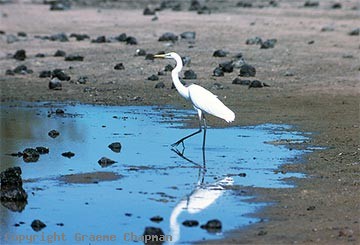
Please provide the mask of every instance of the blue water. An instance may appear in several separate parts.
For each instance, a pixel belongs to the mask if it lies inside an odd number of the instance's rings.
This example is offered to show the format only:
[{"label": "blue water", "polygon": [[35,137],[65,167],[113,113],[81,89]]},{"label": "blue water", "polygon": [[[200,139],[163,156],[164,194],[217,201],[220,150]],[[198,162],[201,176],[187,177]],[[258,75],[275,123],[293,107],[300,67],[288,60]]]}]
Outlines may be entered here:
[{"label": "blue water", "polygon": [[[293,131],[290,126],[268,124],[250,127],[209,128],[207,132],[206,145],[206,172],[198,167],[203,165],[202,134],[196,135],[185,142],[184,156],[197,164],[192,164],[172,151],[170,145],[182,137],[197,130],[184,127],[183,122],[196,114],[192,111],[155,107],[120,107],[37,103],[13,106],[1,105],[1,134],[0,171],[16,165],[22,168],[23,187],[28,193],[28,203],[22,212],[13,212],[1,205],[0,237],[1,244],[18,244],[24,236],[33,237],[32,244],[47,244],[51,241],[56,244],[99,244],[91,240],[91,235],[111,236],[115,237],[115,241],[102,242],[102,244],[128,244],[134,242],[124,240],[130,232],[141,237],[146,226],[160,227],[166,235],[171,235],[174,243],[188,243],[199,240],[221,238],[225,232],[259,220],[247,216],[265,205],[246,201],[252,197],[245,194],[240,196],[228,186],[236,185],[246,187],[283,188],[293,187],[281,179],[292,177],[304,177],[298,173],[277,173],[278,167],[282,164],[296,161],[305,151],[288,148],[281,144],[270,144],[269,142],[287,140],[300,143],[308,139],[306,134]],[[67,183],[60,177],[67,174],[90,173],[104,171],[122,175],[119,179],[88,184]],[[6,154],[21,151],[28,147],[45,146],[50,148],[50,154],[42,155],[36,163],[25,163],[22,158],[13,157]],[[200,225],[212,219],[219,219],[222,223],[222,232],[210,233],[198,226],[189,228],[182,225],[183,221],[188,219],[199,221]],[[41,219],[47,226],[39,232],[33,231],[30,225],[34,219]],[[116,161],[113,165],[103,168],[96,162],[104,156]],[[121,142],[122,148],[120,153],[113,152],[107,146],[113,142]],[[60,136],[54,139],[48,136],[48,132],[53,129],[59,130]],[[67,151],[75,152],[75,156],[70,159],[64,157],[60,154]],[[157,215],[163,217],[163,222],[153,223],[150,218]],[[52,113],[58,108],[65,110],[65,115],[59,115]],[[24,240],[21,244],[27,244],[31,240]],[[182,145],[177,147],[182,152]],[[245,172],[245,177],[238,176]]]}]

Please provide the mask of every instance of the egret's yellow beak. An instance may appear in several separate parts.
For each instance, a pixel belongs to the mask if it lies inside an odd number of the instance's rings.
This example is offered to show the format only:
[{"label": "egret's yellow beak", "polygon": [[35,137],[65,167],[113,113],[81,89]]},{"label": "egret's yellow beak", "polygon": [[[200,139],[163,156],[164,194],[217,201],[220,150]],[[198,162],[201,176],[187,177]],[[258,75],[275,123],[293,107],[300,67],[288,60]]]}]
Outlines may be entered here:
[{"label": "egret's yellow beak", "polygon": [[152,56],[155,58],[165,58],[165,54],[159,54],[157,55]]}]

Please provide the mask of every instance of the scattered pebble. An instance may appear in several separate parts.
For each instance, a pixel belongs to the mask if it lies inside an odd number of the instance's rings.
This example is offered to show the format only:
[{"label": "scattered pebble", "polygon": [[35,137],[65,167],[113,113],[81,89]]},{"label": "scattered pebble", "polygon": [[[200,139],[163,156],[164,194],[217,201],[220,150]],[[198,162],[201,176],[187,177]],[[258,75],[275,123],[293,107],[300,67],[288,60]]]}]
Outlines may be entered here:
[{"label": "scattered pebble", "polygon": [[248,86],[249,84],[250,86],[251,80],[244,80],[239,78],[235,78],[232,82],[232,84],[244,85]]},{"label": "scattered pebble", "polygon": [[68,81],[72,78],[70,76],[65,73],[62,69],[54,69],[52,72],[52,76],[53,78],[57,78],[61,81]]},{"label": "scattered pebble", "polygon": [[17,50],[13,56],[14,59],[22,61],[26,59],[26,51],[22,49],[21,50]]},{"label": "scattered pebble", "polygon": [[126,39],[126,44],[131,45],[137,45],[138,43],[136,38],[131,36],[128,36]]},{"label": "scattered pebble", "polygon": [[40,58],[44,58],[45,56],[45,54],[41,53],[37,53],[35,56],[35,57]]},{"label": "scattered pebble", "polygon": [[220,232],[222,228],[222,224],[221,221],[220,221],[216,219],[208,221],[206,224],[201,225],[200,228],[205,229],[209,232],[212,233]]},{"label": "scattered pebble", "polygon": [[195,40],[196,36],[196,32],[186,31],[188,32],[184,32],[180,34],[181,39],[184,39],[190,41]]},{"label": "scattered pebble", "polygon": [[165,88],[165,83],[163,82],[158,82],[155,86],[156,89],[161,88]]},{"label": "scattered pebble", "polygon": [[237,2],[236,6],[238,7],[247,8],[252,8],[253,6],[251,1],[241,1]]},{"label": "scattered pebble", "polygon": [[66,0],[54,0],[56,1],[52,1],[50,5],[50,10],[53,11],[60,11],[69,10],[71,8],[71,4],[70,1]]},{"label": "scattered pebble", "polygon": [[218,83],[214,83],[212,87],[210,88],[218,90],[223,89],[224,89],[224,86],[222,84]]},{"label": "scattered pebble", "polygon": [[257,235],[259,236],[263,236],[267,234],[267,231],[261,230],[260,230]]},{"label": "scattered pebble", "polygon": [[340,3],[336,2],[338,3],[333,3],[331,7],[333,9],[341,9],[342,7],[341,3]]},{"label": "scattered pebble", "polygon": [[360,28],[356,28],[352,30],[348,33],[348,35],[353,36],[359,36],[360,32]]},{"label": "scattered pebble", "polygon": [[48,134],[51,138],[55,138],[59,136],[61,134],[56,130],[52,130],[48,132]]},{"label": "scattered pebble", "polygon": [[227,52],[223,50],[216,50],[215,52],[214,50],[213,56],[216,57],[226,57],[228,53],[229,52]]},{"label": "scattered pebble", "polygon": [[66,52],[62,50],[58,50],[54,53],[54,57],[65,57],[66,56]]},{"label": "scattered pebble", "polygon": [[69,56],[68,54],[65,58],[65,61],[83,61],[84,59],[84,57],[79,55],[70,54]]},{"label": "scattered pebble", "polygon": [[49,152],[49,148],[40,146],[35,148],[38,153],[41,154],[48,154]]},{"label": "scattered pebble", "polygon": [[190,64],[191,62],[191,57],[187,56],[183,56],[185,57],[182,57],[183,66],[186,66]]},{"label": "scattered pebble", "polygon": [[291,71],[286,71],[284,75],[284,76],[291,77],[289,76],[294,76],[295,74]]},{"label": "scattered pebble", "polygon": [[[22,171],[20,167],[13,167],[5,170],[0,173],[0,200],[6,202],[17,202],[14,204],[19,204],[18,206],[11,206],[13,207],[12,211],[22,211],[25,207],[28,195],[27,194],[23,188],[22,185],[23,182],[21,177]],[[21,202],[23,202],[21,206],[20,204]]]},{"label": "scattered pebble", "polygon": [[240,74],[238,75],[242,76],[249,77],[254,77],[256,75],[256,71],[255,67],[252,66],[248,64],[243,64],[245,65],[242,65],[240,69]]},{"label": "scattered pebble", "polygon": [[74,157],[76,155],[74,153],[69,151],[70,152],[65,152],[61,154],[61,155],[65,157],[70,158]]},{"label": "scattered pebble", "polygon": [[146,79],[148,80],[153,81],[159,80],[159,77],[156,75],[154,74],[150,76]]},{"label": "scattered pebble", "polygon": [[120,42],[126,42],[127,36],[127,34],[126,33],[122,33],[115,37],[116,40]]},{"label": "scattered pebble", "polygon": [[39,152],[36,149],[32,148],[27,148],[21,153],[23,154],[23,158],[24,162],[34,162],[38,161],[38,160],[40,156]]},{"label": "scattered pebble", "polygon": [[164,69],[165,72],[171,72],[174,68],[171,64],[167,64]]},{"label": "scattered pebble", "polygon": [[150,9],[150,7],[146,7],[143,11],[143,15],[155,15],[155,10],[154,9]]},{"label": "scattered pebble", "polygon": [[182,224],[187,227],[195,227],[199,225],[199,222],[195,220],[185,220]]},{"label": "scattered pebble", "polygon": [[321,32],[331,32],[335,30],[333,26],[326,26],[321,28]]},{"label": "scattered pebble", "polygon": [[309,206],[307,209],[307,211],[310,211],[315,210],[316,207],[314,206]]},{"label": "scattered pebble", "polygon": [[159,216],[155,216],[153,217],[152,217],[149,219],[153,222],[160,223],[162,220],[163,222],[163,217]]},{"label": "scattered pebble", "polygon": [[37,232],[41,230],[46,227],[46,224],[41,221],[37,219],[35,220],[31,223],[31,225],[32,229]]},{"label": "scattered pebble", "polygon": [[14,74],[22,74],[20,75],[32,74],[33,72],[33,70],[26,68],[28,67],[24,65],[20,65],[16,67],[12,70]]},{"label": "scattered pebble", "polygon": [[264,42],[262,42],[260,47],[261,49],[265,49],[274,48],[277,41],[277,39],[269,39]]},{"label": "scattered pebble", "polygon": [[49,86],[49,89],[56,90],[62,90],[62,84],[60,80],[56,77],[55,77],[51,79],[48,86]]},{"label": "scattered pebble", "polygon": [[69,37],[72,38],[74,38],[78,41],[82,41],[86,39],[90,39],[90,36],[86,34],[83,34],[71,33]]},{"label": "scattered pebble", "polygon": [[305,1],[304,6],[305,7],[318,7],[319,6],[319,2],[317,1],[307,0],[309,1]]},{"label": "scattered pebble", "polygon": [[114,68],[116,70],[124,70],[125,68],[123,64],[124,63],[119,63],[115,65]]},{"label": "scattered pebble", "polygon": [[101,36],[99,36],[95,39],[91,40],[92,43],[106,43],[107,41],[105,36],[103,35]]},{"label": "scattered pebble", "polygon": [[107,167],[117,162],[106,157],[102,157],[99,161],[98,159],[98,164],[102,167]]},{"label": "scattered pebble", "polygon": [[146,51],[143,49],[137,49],[136,52],[136,54],[134,55],[139,56],[145,56],[146,55]]},{"label": "scattered pebble", "polygon": [[222,70],[222,71],[226,73],[230,73],[233,72],[233,67],[234,69],[233,62],[234,61],[227,61],[220,63],[219,66]]},{"label": "scattered pebble", "polygon": [[184,73],[184,79],[197,79],[197,74],[192,70],[186,70]]},{"label": "scattered pebble", "polygon": [[66,34],[64,33],[56,33],[58,34],[54,34],[47,38],[51,41],[57,41],[64,42],[68,42],[69,40]]},{"label": "scattered pebble", "polygon": [[224,76],[224,72],[223,71],[220,67],[216,67],[213,72],[213,76],[219,77]]},{"label": "scattered pebble", "polygon": [[258,80],[253,80],[249,85],[248,89],[249,88],[259,88],[266,87],[270,87],[269,85],[265,83]]},{"label": "scattered pebble", "polygon": [[120,142],[114,142],[109,145],[108,146],[113,152],[120,153],[122,146]]},{"label": "scattered pebble", "polygon": [[252,45],[257,44],[255,45],[260,44],[260,45],[262,44],[262,40],[261,38],[256,36],[257,37],[249,38],[247,39],[246,42],[247,45]]},{"label": "scattered pebble", "polygon": [[77,83],[82,84],[86,84],[88,81],[88,77],[86,76],[81,76],[77,79]]},{"label": "scattered pebble", "polygon": [[167,33],[162,34],[158,40],[159,41],[167,41],[176,42],[178,40],[178,36],[173,33],[169,32],[165,32]]}]

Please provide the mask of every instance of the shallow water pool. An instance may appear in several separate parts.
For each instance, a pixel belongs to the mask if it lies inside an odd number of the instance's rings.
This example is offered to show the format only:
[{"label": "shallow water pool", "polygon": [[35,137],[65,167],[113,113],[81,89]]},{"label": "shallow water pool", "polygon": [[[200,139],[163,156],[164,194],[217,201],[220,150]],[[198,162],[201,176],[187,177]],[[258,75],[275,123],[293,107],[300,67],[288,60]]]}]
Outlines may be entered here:
[{"label": "shallow water pool", "polygon": [[[169,145],[182,137],[198,129],[184,128],[184,122],[191,116],[196,116],[193,111],[154,107],[118,107],[71,104],[38,103],[34,104],[1,105],[1,141],[0,170],[19,165],[22,170],[23,186],[28,194],[28,202],[22,211],[12,211],[4,206],[0,206],[1,217],[0,228],[1,244],[18,244],[23,237],[22,243],[43,244],[47,244],[51,241],[55,244],[99,244],[93,241],[95,235],[105,239],[114,239],[101,244],[128,244],[140,239],[144,232],[145,227],[158,227],[173,240],[168,243],[181,243],[185,244],[204,239],[215,239],[223,237],[223,233],[259,220],[247,216],[266,204],[252,203],[245,201],[251,197],[231,190],[233,186],[276,188],[291,187],[283,178],[304,177],[297,173],[280,173],[276,171],[281,164],[296,161],[306,150],[290,149],[283,144],[275,144],[269,143],[286,141],[301,143],[307,140],[307,134],[293,131],[290,126],[268,124],[250,127],[209,128],[207,132],[205,158],[202,149],[202,134],[196,135],[185,142],[185,149],[178,145],[178,155]],[[38,146],[49,147],[49,154],[40,155],[39,161],[26,163],[21,157],[10,156],[9,154]],[[211,219],[219,219],[222,224],[222,229],[213,231],[199,228]],[[32,229],[30,225],[37,218],[46,224],[45,228],[37,232]],[[97,162],[101,157],[106,157],[117,162],[108,166],[102,166]],[[114,142],[120,142],[122,147],[120,152],[114,152],[107,146]],[[200,224],[191,228],[182,224],[185,220],[196,220]],[[48,132],[54,129],[61,134],[55,138],[48,137]],[[62,156],[62,153],[72,151],[76,155],[70,158]],[[163,220],[157,223],[149,219],[159,215]],[[55,113],[55,109],[62,109],[65,113]],[[205,163],[206,172],[202,167]]]}]

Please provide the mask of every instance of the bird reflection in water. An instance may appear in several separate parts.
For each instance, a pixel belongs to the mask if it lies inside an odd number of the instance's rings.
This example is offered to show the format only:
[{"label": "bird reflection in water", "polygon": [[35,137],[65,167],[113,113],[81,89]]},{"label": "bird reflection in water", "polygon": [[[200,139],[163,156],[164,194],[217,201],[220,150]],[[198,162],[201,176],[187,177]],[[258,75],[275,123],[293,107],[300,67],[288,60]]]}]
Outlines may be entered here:
[{"label": "bird reflection in water", "polygon": [[184,197],[173,209],[170,216],[170,227],[172,239],[172,243],[176,243],[180,238],[180,224],[178,220],[179,216],[183,213],[196,214],[202,212],[214,203],[224,194],[226,190],[226,186],[230,186],[233,185],[233,178],[229,177],[225,177],[213,183],[204,183],[204,180],[206,172],[205,149],[202,150],[203,156],[203,165],[199,164],[188,158],[184,155],[184,151],[180,152],[178,149],[174,148],[172,150],[182,158],[189,162],[198,166],[199,170],[198,180],[193,191]]}]

